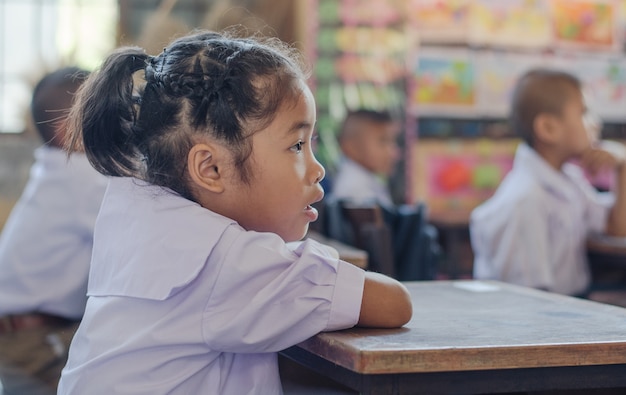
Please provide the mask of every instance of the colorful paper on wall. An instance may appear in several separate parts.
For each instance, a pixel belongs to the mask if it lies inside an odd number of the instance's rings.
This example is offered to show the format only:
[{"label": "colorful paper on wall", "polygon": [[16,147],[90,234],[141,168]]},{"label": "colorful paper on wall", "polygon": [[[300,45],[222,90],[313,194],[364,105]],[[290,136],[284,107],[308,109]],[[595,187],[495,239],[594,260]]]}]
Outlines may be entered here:
[{"label": "colorful paper on wall", "polygon": [[467,50],[439,50],[422,48],[414,61],[414,72],[411,77],[410,86],[411,95],[409,104],[411,113],[419,116],[430,115],[444,115],[448,116],[471,115],[475,111],[477,92],[473,59]]},{"label": "colorful paper on wall", "polygon": [[515,150],[519,142],[515,140],[503,140],[499,141],[485,140],[419,140],[413,146],[414,164],[412,184],[414,199],[425,201],[433,212],[453,210],[469,211],[492,195],[504,177],[511,170]]},{"label": "colorful paper on wall", "polygon": [[546,2],[534,0],[482,0],[472,2],[469,23],[469,42],[474,45],[501,46],[515,48],[547,48],[552,42],[552,35],[549,8]]},{"label": "colorful paper on wall", "polygon": [[469,0],[408,0],[408,21],[418,30],[421,43],[466,43],[468,34],[470,7],[472,2]]},{"label": "colorful paper on wall", "polygon": [[619,50],[618,27],[618,4],[612,0],[551,0],[551,10],[553,21],[553,28],[556,44],[560,47],[566,48],[589,49]]}]

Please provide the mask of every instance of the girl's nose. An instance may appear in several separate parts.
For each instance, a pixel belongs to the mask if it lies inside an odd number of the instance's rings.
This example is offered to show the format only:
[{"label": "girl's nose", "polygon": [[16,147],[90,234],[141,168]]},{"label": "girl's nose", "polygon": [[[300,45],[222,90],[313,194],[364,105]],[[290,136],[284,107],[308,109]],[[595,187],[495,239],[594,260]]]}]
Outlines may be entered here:
[{"label": "girl's nose", "polygon": [[314,171],[313,173],[316,177],[314,181],[315,184],[319,183],[324,179],[325,175],[325,170],[321,163],[314,158]]}]

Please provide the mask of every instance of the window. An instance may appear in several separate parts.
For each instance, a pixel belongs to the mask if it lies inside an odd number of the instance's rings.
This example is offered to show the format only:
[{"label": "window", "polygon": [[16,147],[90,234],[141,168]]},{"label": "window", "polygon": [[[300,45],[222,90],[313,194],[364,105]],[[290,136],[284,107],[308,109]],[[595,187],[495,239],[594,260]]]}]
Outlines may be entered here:
[{"label": "window", "polygon": [[31,90],[34,84],[42,74],[57,67],[67,65],[76,65],[90,70],[99,64],[105,55],[115,46],[118,15],[117,0],[0,0],[0,133],[19,133],[25,130]]}]

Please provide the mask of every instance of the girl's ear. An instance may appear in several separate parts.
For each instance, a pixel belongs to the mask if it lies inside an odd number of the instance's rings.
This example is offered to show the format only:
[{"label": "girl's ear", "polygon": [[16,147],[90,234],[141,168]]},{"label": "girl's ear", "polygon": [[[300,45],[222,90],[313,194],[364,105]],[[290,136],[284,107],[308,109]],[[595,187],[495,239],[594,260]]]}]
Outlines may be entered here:
[{"label": "girl's ear", "polygon": [[215,193],[222,193],[224,189],[223,179],[220,172],[222,165],[220,161],[222,157],[220,147],[213,144],[201,143],[193,146],[190,150],[188,156],[188,171],[192,181],[198,188]]},{"label": "girl's ear", "polygon": [[562,128],[558,118],[556,115],[548,113],[540,113],[534,118],[533,126],[536,140],[545,144],[554,144],[559,143],[560,133]]}]

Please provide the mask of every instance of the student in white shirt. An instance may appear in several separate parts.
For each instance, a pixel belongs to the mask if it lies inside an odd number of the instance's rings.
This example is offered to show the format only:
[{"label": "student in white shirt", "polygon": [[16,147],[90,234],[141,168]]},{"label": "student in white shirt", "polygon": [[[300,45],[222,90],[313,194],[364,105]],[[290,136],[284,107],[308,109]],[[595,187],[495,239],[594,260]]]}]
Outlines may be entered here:
[{"label": "student in white shirt", "polygon": [[33,89],[31,111],[34,126],[45,144],[35,150],[35,158],[26,187],[12,211],[0,235],[0,374],[5,394],[56,394],[56,387],[67,356],[67,351],[73,332],[77,327],[85,309],[87,281],[92,248],[93,227],[108,180],[92,168],[84,154],[74,152],[68,157],[62,146],[66,128],[62,121],[66,118],[76,91],[87,76],[87,72],[74,67],[66,67],[45,75]]},{"label": "student in white shirt", "polygon": [[400,131],[398,122],[393,119],[389,112],[360,109],[349,112],[342,125],[338,138],[343,155],[336,175],[333,181],[333,186],[329,198],[357,203],[376,203],[388,208],[392,209],[394,205],[387,182],[392,175],[400,155],[397,139]]},{"label": "student in white shirt", "polygon": [[[558,70],[538,69],[530,71],[519,79],[513,96],[510,119],[513,131],[523,139],[516,153],[513,166],[493,196],[473,211],[470,220],[471,242],[475,256],[474,277],[480,279],[494,279],[569,295],[585,295],[590,284],[590,275],[586,257],[586,238],[590,232],[605,232],[611,235],[626,236],[626,182],[625,157],[603,149],[595,142],[579,80],[574,76]],[[569,163],[576,158],[582,167],[592,174],[604,169],[612,169],[616,174],[616,189],[608,195],[597,192],[586,179],[581,168]]]},{"label": "student in white shirt", "polygon": [[[361,326],[396,327],[406,324],[412,315],[411,301],[404,285],[380,274],[366,272],[338,259],[336,251],[311,240],[299,242],[318,213],[310,206],[324,197],[319,183],[325,171],[313,155],[311,145],[316,113],[314,101],[295,53],[276,40],[230,38],[214,32],[197,32],[174,41],[155,58],[135,47],[118,48],[88,80],[71,115],[74,133],[69,147],[83,146],[95,169],[112,177],[96,226],[86,312],[71,345],[69,358],[59,385],[59,394],[281,394],[276,353],[322,331]],[[145,85],[136,90],[133,86],[133,73],[145,72]]]}]

